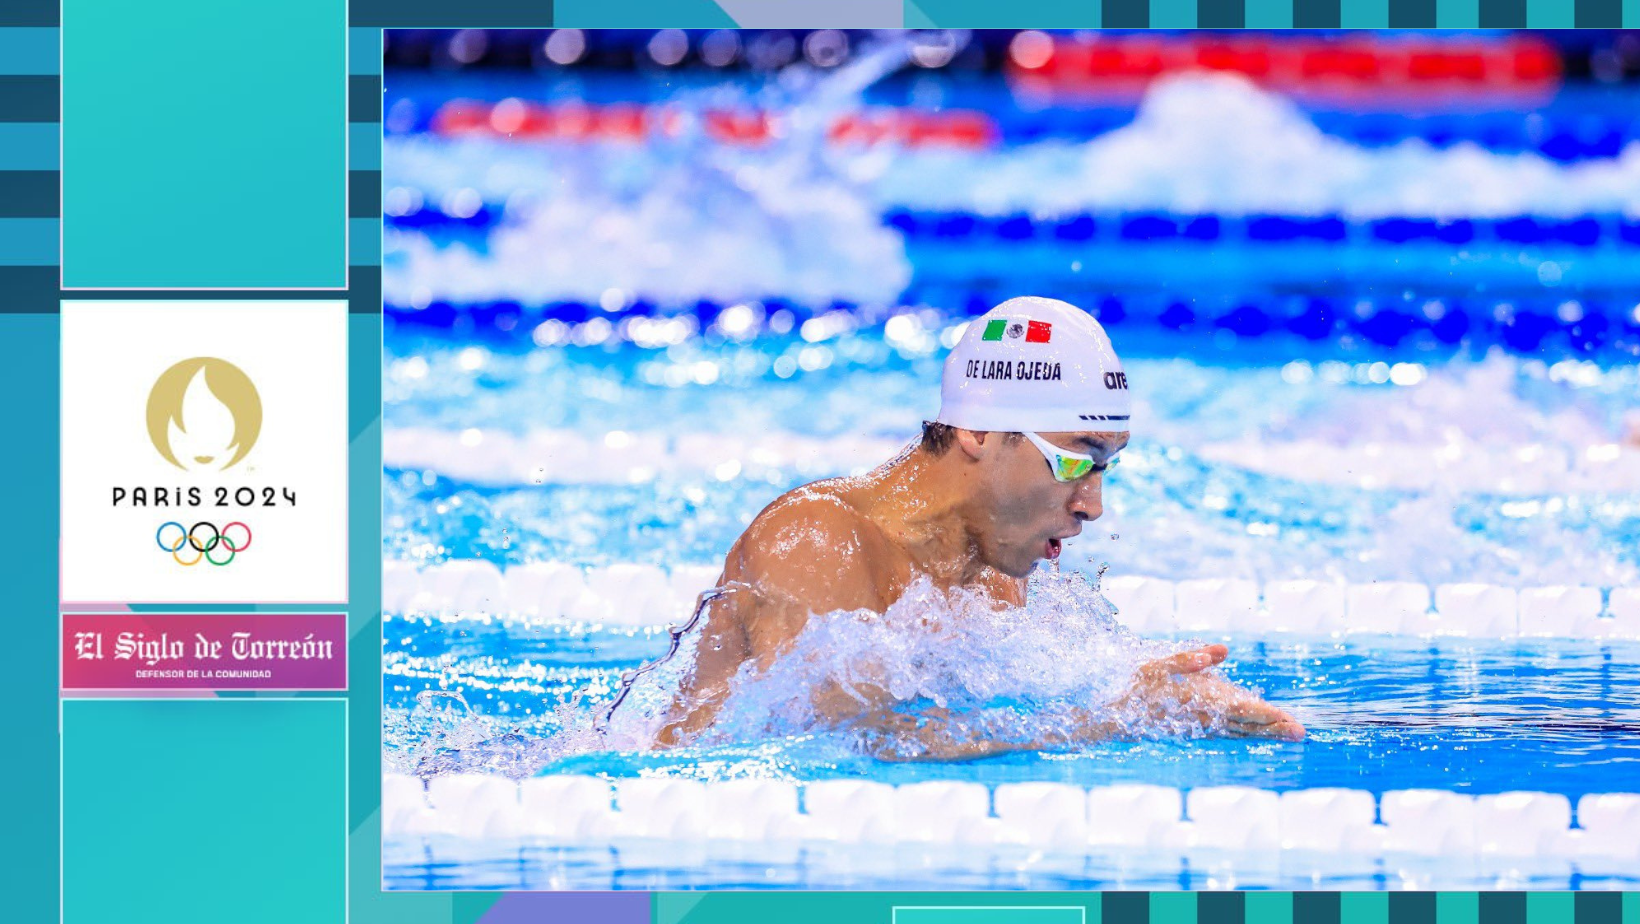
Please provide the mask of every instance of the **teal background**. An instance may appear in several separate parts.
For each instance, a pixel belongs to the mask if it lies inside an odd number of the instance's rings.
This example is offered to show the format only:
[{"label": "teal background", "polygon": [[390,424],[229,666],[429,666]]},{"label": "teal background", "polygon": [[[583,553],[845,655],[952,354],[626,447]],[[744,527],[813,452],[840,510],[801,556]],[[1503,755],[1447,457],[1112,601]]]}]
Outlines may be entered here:
[{"label": "teal background", "polygon": [[163,920],[177,924],[214,924],[226,920],[253,924],[339,924],[345,919],[345,752],[315,743],[345,741],[347,718],[343,700],[67,700],[62,705],[63,924],[102,924],[139,920]]},{"label": "teal background", "polygon": [[891,908],[891,924],[1082,924],[1087,909],[1078,907],[1056,907],[1034,908],[1026,906],[1010,907],[963,907],[947,908],[916,906]]},{"label": "teal background", "polygon": [[162,288],[345,287],[346,0],[283,0],[276,4],[221,3],[210,0],[170,0],[158,4],[89,0],[63,0],[63,284],[68,287]]},{"label": "teal background", "polygon": [[[7,762],[20,799],[11,807],[16,849],[8,859],[8,921],[56,921],[59,910],[59,807],[72,838],[108,822],[93,812],[154,812],[154,808],[116,799],[141,781],[169,789],[183,812],[196,814],[230,784],[247,792],[245,766],[262,755],[250,778],[277,778],[276,767],[346,767],[346,814],[338,769],[299,780],[345,821],[347,919],[354,924],[454,924],[587,920],[554,894],[387,894],[379,891],[380,539],[379,196],[349,199],[346,191],[380,187],[379,111],[348,111],[348,75],[380,74],[380,27],[531,26],[727,27],[771,27],[878,25],[897,16],[908,27],[1098,28],[1109,10],[1146,15],[1151,28],[1211,21],[1240,10],[1249,28],[1388,23],[1391,0],[860,0],[839,7],[814,0],[592,2],[585,0],[299,0],[278,4],[17,0],[0,7],[0,171],[37,171],[40,183],[58,183],[59,142],[69,147],[62,214],[0,218],[0,335],[11,501],[25,525],[3,540],[15,644],[5,647],[20,702],[10,715],[24,754]],[[62,285],[115,287],[100,298],[220,297],[230,287],[350,288],[350,679],[347,733],[332,720],[287,722],[250,743],[219,719],[245,710],[338,712],[334,696],[232,695],[227,702],[174,699],[111,704],[57,699],[56,563],[58,460],[58,303]],[[1360,898],[1330,893],[1111,894],[663,894],[653,897],[655,919],[670,924],[757,921],[887,923],[893,904],[1083,904],[1093,924],[1332,924],[1386,920],[1399,924],[1615,924],[1640,921],[1640,894],[1398,893]],[[185,921],[202,894],[222,896],[213,921],[255,920],[258,904],[289,899],[290,882],[221,879],[329,848],[328,832],[289,850],[250,836],[198,838],[177,858],[151,845],[117,859],[160,869],[146,905],[129,892],[103,921]],[[1435,0],[1436,25],[1447,28],[1503,26],[1619,25],[1601,18],[1620,8],[1623,22],[1640,27],[1640,0]],[[284,920],[337,921],[334,851],[316,888],[331,904]],[[220,730],[245,760],[227,768],[204,746]],[[60,800],[59,718],[77,732],[61,743],[71,792]],[[188,762],[163,777],[139,765],[154,755]],[[87,896],[118,896],[119,882],[107,878],[83,889]],[[109,729],[107,716],[141,713],[141,722]],[[59,230],[66,232],[70,265],[60,270]],[[69,130],[59,134],[58,93],[63,92]],[[630,903],[599,921],[632,921]],[[75,847],[66,854],[73,865],[98,858]],[[299,291],[278,297],[337,297],[335,292]],[[101,91],[109,86],[142,103],[134,106]]]}]

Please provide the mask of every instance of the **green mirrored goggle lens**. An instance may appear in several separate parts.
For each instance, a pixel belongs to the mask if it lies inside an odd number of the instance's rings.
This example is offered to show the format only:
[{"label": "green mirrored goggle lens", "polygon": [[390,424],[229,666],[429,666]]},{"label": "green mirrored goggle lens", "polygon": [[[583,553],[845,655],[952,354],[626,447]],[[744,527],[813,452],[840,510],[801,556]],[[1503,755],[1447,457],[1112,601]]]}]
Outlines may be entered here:
[{"label": "green mirrored goggle lens", "polygon": [[1056,479],[1062,482],[1074,481],[1087,475],[1094,469],[1094,462],[1090,459],[1077,459],[1058,456],[1056,460],[1057,464],[1055,470]]}]

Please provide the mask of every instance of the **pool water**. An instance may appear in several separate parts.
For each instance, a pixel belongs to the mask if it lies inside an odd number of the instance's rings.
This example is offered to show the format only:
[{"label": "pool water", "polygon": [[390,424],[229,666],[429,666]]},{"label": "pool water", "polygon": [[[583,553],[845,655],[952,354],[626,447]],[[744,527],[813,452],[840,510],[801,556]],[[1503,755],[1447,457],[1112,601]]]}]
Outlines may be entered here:
[{"label": "pool water", "polygon": [[[1640,311],[1633,303],[1640,208],[1640,144],[1557,159],[1504,132],[1499,113],[1471,113],[1432,144],[1424,121],[1305,108],[1237,81],[1185,79],[1162,84],[1134,108],[1031,112],[1000,90],[957,85],[949,99],[994,109],[1006,130],[995,148],[957,153],[715,148],[697,138],[622,147],[440,136],[427,115],[453,98],[735,100],[807,105],[768,88],[664,86],[614,76],[527,86],[514,79],[389,74],[384,179],[384,557],[425,569],[454,563],[715,566],[751,518],[780,493],[817,478],[862,471],[895,454],[936,410],[940,362],[968,319],[1003,297],[1028,292],[1071,298],[1100,315],[1121,353],[1136,399],[1133,442],[1105,483],[1105,516],[1064,549],[1066,574],[1272,581],[1482,583],[1511,588],[1640,586]],[[384,613],[384,769],[425,778],[455,772],[636,778],[1017,782],[1390,791],[1423,788],[1478,795],[1524,790],[1578,797],[1640,789],[1640,641],[1565,638],[1482,639],[1230,633],[1223,674],[1293,711],[1311,733],[1302,744],[1148,733],[1062,752],[1031,751],[957,764],[893,763],[867,757],[849,736],[791,722],[742,722],[740,737],[667,751],[587,745],[586,723],[628,673],[668,649],[660,616],[605,623],[510,612],[407,607]],[[588,845],[391,835],[382,848],[386,888],[1326,888],[1637,887],[1640,869],[1596,875],[1556,862],[1318,858],[1094,854],[1049,862],[990,849],[901,850],[815,845],[758,858],[720,846]],[[1082,611],[1023,619],[1014,638],[973,630],[973,663],[921,681],[938,696],[1014,709],[1028,725],[1033,682],[1051,675],[1066,699],[1119,685],[1134,661],[1098,647],[1120,634],[1091,596]],[[1637,100],[1634,88],[1566,89],[1537,118],[1614,120]],[[625,708],[629,732],[664,706],[667,691],[651,683]],[[927,104],[927,92],[888,81],[867,94],[882,105]],[[814,654],[869,653],[870,640],[842,633],[813,638]]]}]

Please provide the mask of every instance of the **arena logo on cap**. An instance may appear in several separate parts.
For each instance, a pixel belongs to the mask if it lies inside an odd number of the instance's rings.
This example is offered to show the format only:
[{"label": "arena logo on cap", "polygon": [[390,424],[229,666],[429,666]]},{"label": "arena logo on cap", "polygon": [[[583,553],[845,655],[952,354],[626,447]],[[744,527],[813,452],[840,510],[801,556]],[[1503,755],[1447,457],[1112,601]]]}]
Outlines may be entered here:
[{"label": "arena logo on cap", "polygon": [[1016,319],[997,318],[989,321],[982,334],[982,341],[1000,341],[1004,339],[1018,339],[1023,338],[1025,342],[1036,343],[1046,343],[1051,341],[1052,323],[1027,319],[1023,322]]}]

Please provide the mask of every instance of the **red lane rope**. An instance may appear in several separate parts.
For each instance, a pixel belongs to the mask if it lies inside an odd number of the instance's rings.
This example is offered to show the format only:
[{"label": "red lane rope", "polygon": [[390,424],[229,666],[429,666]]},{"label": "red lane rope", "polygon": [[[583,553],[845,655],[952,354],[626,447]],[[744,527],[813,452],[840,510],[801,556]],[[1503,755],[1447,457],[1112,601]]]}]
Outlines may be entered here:
[{"label": "red lane rope", "polygon": [[1103,35],[1048,36],[1036,33],[1016,37],[1008,62],[1009,77],[1037,90],[1135,90],[1161,75],[1190,70],[1237,72],[1274,88],[1328,90],[1369,89],[1419,93],[1487,89],[1534,89],[1558,87],[1563,69],[1555,47],[1533,36],[1516,36],[1500,41],[1460,40],[1368,36],[1327,39],[1273,40],[1267,37]]},{"label": "red lane rope", "polygon": [[[544,104],[510,98],[497,103],[462,98],[442,105],[432,120],[432,131],[445,136],[479,136],[581,142],[639,142],[656,135],[675,138],[683,129],[684,113],[668,107],[619,104],[592,106],[576,103]],[[847,146],[890,144],[908,147],[983,148],[994,144],[1001,135],[995,123],[986,113],[963,110],[932,112],[908,109],[878,109],[838,116],[826,130],[829,143]],[[702,128],[709,137],[724,144],[759,145],[781,136],[785,130],[781,114],[755,110],[712,109],[702,113]]]}]

